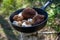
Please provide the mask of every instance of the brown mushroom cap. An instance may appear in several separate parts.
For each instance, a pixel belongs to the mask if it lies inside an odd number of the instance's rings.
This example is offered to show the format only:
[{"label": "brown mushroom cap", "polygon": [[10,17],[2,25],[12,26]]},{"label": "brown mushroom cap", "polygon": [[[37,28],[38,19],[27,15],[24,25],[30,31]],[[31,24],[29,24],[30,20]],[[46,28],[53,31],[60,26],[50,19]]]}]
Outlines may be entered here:
[{"label": "brown mushroom cap", "polygon": [[18,16],[17,21],[22,21],[23,20],[23,16]]},{"label": "brown mushroom cap", "polygon": [[30,8],[25,8],[22,13],[22,15],[25,19],[32,18],[33,18],[36,13],[36,11],[34,9]]},{"label": "brown mushroom cap", "polygon": [[36,15],[38,16],[34,16],[33,19],[33,24],[42,22],[44,19],[44,15]]},{"label": "brown mushroom cap", "polygon": [[16,15],[12,18],[16,21],[17,21],[18,15]]},{"label": "brown mushroom cap", "polygon": [[22,21],[24,19],[23,16],[20,16],[16,15],[12,18],[16,21]]}]

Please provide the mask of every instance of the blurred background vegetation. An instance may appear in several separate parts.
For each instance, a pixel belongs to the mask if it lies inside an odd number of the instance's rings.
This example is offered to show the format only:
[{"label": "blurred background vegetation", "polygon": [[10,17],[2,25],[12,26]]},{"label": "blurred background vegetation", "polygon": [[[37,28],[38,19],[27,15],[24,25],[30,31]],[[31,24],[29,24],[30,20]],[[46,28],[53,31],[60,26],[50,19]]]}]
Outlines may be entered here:
[{"label": "blurred background vegetation", "polygon": [[[49,0],[0,0],[0,16],[1,14],[4,18],[8,18],[10,15],[11,14],[15,11],[22,8],[31,7],[35,7],[40,8]],[[51,27],[57,31],[58,32],[60,32],[60,0],[53,0],[53,2],[50,6],[49,5],[45,11],[47,11],[49,18],[48,17],[47,27]]]}]

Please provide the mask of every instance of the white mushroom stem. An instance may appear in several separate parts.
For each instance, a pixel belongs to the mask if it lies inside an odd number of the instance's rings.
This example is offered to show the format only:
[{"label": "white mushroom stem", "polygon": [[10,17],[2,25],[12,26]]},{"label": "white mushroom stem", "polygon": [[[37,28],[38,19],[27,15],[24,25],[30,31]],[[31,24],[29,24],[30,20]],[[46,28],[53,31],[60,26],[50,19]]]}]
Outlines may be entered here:
[{"label": "white mushroom stem", "polygon": [[27,22],[23,22],[22,25],[22,27],[29,27],[33,25],[27,24],[25,23]]},{"label": "white mushroom stem", "polygon": [[18,22],[17,21],[13,21],[12,25],[13,24],[15,25],[18,26]]},{"label": "white mushroom stem", "polygon": [[22,25],[22,21],[19,21],[18,24],[20,27]]},{"label": "white mushroom stem", "polygon": [[22,16],[22,12],[21,11],[18,15],[18,16]]},{"label": "white mushroom stem", "polygon": [[32,21],[31,17],[30,19],[28,19],[29,22],[33,22]]}]

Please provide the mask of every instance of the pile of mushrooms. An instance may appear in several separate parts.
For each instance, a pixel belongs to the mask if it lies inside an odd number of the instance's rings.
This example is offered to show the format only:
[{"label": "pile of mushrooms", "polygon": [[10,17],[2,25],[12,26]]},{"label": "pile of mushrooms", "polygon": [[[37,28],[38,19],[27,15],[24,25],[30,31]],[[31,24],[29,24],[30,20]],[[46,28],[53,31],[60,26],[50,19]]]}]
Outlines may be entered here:
[{"label": "pile of mushrooms", "polygon": [[13,19],[14,20],[12,24],[13,24],[20,27],[20,26],[25,27],[30,27],[35,24],[42,22],[44,19],[44,15],[42,15],[38,14],[38,12],[31,8],[25,8],[24,10],[17,15],[14,16]]}]

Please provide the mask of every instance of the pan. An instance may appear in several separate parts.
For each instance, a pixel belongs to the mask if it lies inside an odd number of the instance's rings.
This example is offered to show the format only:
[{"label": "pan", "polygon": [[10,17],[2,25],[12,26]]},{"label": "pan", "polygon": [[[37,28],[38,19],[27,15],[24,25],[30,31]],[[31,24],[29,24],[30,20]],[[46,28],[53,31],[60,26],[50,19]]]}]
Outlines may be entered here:
[{"label": "pan", "polygon": [[46,7],[52,3],[52,0],[48,0],[45,5],[40,8],[32,8],[38,12],[38,14],[41,14],[45,16],[44,21],[41,22],[41,23],[34,25],[30,27],[19,27],[15,25],[14,25],[11,23],[15,20],[13,20],[14,15],[16,15],[23,11],[24,9],[25,8],[21,9],[20,9],[12,13],[9,18],[10,20],[10,22],[13,28],[20,32],[27,33],[31,33],[36,32],[40,30],[46,25],[48,18],[48,13],[45,11]]}]

